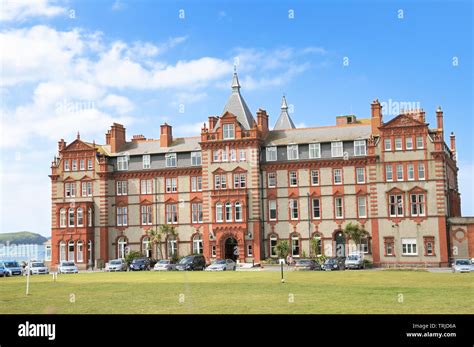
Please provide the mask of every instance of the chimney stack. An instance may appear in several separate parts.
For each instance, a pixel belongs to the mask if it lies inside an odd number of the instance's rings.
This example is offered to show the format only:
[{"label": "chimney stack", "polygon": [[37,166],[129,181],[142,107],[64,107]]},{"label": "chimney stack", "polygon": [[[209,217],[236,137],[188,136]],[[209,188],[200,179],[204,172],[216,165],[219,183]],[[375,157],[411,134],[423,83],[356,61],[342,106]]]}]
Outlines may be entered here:
[{"label": "chimney stack", "polygon": [[139,142],[146,141],[146,140],[145,136],[140,134],[141,135],[133,135],[132,140],[133,143],[137,143]]},{"label": "chimney stack", "polygon": [[443,138],[444,131],[443,126],[443,112],[440,106],[439,105],[436,111],[436,115],[438,132],[441,132],[441,137]]},{"label": "chimney stack", "polygon": [[65,143],[64,139],[61,139],[58,143],[58,151],[60,152],[65,149],[66,145],[66,141]]},{"label": "chimney stack", "polygon": [[160,126],[160,147],[169,147],[171,144],[173,140],[172,137],[172,127],[166,123],[164,123],[164,124]]},{"label": "chimney stack", "polygon": [[269,130],[268,123],[268,118],[269,118],[266,112],[266,110],[260,109],[257,112],[257,121],[259,132],[260,130],[262,134],[264,138],[265,137]]},{"label": "chimney stack", "polygon": [[456,160],[456,143],[455,136],[454,132],[451,132],[450,139],[450,149],[453,155],[453,159]]},{"label": "chimney stack", "polygon": [[122,146],[126,143],[126,133],[125,129],[122,125],[117,123],[113,123],[110,130],[106,133],[106,144],[110,145],[111,147],[111,152],[114,153],[118,152]]},{"label": "chimney stack", "polygon": [[377,136],[380,134],[379,128],[382,124],[382,107],[379,102],[377,98],[372,102],[371,107],[371,125],[372,135]]},{"label": "chimney stack", "polygon": [[216,124],[217,124],[218,118],[214,116],[210,116],[208,117],[209,123],[209,130],[212,132],[213,131]]}]

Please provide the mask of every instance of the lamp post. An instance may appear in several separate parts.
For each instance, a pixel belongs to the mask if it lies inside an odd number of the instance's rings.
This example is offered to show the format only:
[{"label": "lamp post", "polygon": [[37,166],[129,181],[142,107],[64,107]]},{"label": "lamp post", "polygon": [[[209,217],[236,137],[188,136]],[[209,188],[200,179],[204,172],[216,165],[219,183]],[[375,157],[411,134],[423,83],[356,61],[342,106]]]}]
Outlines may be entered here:
[{"label": "lamp post", "polygon": [[281,270],[281,283],[285,283],[283,268],[285,263],[285,259],[281,258],[279,259]]}]

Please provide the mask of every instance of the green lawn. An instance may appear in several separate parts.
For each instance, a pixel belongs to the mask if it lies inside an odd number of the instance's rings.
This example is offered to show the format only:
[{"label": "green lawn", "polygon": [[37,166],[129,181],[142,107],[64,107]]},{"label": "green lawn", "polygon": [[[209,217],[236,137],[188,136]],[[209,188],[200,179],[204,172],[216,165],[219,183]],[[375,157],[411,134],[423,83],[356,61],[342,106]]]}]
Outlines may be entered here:
[{"label": "green lawn", "polygon": [[230,272],[218,273],[196,272],[170,272],[166,273],[144,272],[122,273],[83,273],[75,275],[59,275],[57,282],[53,282],[51,276],[31,276],[30,296],[25,295],[26,278],[22,277],[0,278],[0,313],[215,313],[404,313],[449,313],[458,314],[474,312],[474,274],[433,273],[417,271],[344,271],[340,272],[286,272],[286,283],[280,284],[280,272]]}]

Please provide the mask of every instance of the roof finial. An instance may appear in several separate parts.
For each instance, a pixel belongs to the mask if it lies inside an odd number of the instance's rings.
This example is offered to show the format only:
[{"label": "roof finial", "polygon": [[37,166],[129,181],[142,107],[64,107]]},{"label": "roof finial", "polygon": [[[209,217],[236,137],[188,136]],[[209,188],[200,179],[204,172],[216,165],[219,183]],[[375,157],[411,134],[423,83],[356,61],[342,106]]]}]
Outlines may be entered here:
[{"label": "roof finial", "polygon": [[239,92],[240,90],[240,86],[238,78],[236,69],[236,65],[234,65],[234,70],[232,84],[232,91],[235,92]]},{"label": "roof finial", "polygon": [[79,141],[80,137],[80,133],[78,130],[77,134],[77,138]]},{"label": "roof finial", "polygon": [[284,110],[288,109],[288,108],[285,95],[284,93],[282,97],[281,109]]}]

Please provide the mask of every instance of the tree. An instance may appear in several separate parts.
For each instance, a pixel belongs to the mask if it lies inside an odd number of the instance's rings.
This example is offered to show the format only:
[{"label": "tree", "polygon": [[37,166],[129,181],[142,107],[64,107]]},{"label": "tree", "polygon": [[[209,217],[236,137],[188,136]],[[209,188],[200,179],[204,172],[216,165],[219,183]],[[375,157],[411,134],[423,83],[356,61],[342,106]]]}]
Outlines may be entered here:
[{"label": "tree", "polygon": [[159,259],[163,258],[162,250],[162,246],[163,240],[164,240],[171,236],[176,237],[177,237],[178,234],[175,227],[174,226],[166,225],[161,225],[158,230],[154,229],[150,229],[146,232],[147,234],[150,238],[150,242],[153,248],[153,246],[155,246],[159,253]]},{"label": "tree", "polygon": [[289,246],[289,242],[286,240],[281,240],[279,241],[278,241],[276,246],[275,247],[276,252],[278,257],[281,258],[286,258],[289,252],[290,247]]},{"label": "tree", "polygon": [[355,223],[349,222],[346,226],[343,231],[344,235],[350,239],[354,242],[358,250],[360,249],[361,240],[369,235],[369,233],[365,230],[363,226],[360,225]]}]

